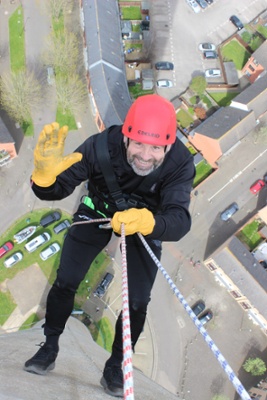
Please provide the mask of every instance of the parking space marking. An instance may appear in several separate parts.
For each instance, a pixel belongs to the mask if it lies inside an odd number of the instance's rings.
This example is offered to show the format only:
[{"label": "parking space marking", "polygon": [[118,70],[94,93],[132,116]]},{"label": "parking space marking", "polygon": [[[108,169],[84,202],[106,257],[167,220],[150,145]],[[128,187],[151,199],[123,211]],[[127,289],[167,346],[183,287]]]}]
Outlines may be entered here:
[{"label": "parking space marking", "polygon": [[177,317],[177,322],[180,328],[184,328],[185,327],[185,323],[183,319],[181,317]]}]

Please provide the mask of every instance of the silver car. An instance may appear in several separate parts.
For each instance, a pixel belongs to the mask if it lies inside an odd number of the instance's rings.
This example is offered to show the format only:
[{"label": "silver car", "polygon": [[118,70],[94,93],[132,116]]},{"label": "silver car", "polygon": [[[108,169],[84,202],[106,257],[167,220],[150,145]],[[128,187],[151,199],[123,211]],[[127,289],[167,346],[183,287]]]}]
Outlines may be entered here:
[{"label": "silver car", "polygon": [[230,219],[239,209],[239,208],[236,202],[233,202],[228,208],[222,212],[220,218],[224,221],[226,221]]}]

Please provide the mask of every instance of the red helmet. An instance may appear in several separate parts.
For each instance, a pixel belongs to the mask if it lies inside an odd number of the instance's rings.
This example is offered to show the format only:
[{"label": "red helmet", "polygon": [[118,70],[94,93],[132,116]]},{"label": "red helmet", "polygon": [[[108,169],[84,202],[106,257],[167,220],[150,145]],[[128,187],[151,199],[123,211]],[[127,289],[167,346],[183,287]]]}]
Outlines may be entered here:
[{"label": "red helmet", "polygon": [[152,145],[164,146],[175,143],[177,126],[175,110],[171,102],[158,95],[145,95],[137,99],[130,108],[126,116],[125,121],[122,127],[122,133],[129,138],[136,141]]}]

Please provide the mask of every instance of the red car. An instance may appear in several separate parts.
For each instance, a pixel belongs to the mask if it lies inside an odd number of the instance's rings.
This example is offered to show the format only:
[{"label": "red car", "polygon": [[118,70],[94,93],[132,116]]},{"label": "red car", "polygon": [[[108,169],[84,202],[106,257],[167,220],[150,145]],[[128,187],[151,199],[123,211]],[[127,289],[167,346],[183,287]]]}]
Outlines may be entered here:
[{"label": "red car", "polygon": [[250,188],[250,191],[254,194],[258,193],[265,185],[264,181],[262,179],[258,179]]},{"label": "red car", "polygon": [[0,258],[2,257],[8,252],[13,249],[14,246],[13,245],[11,242],[6,242],[2,247],[1,245],[0,252]]}]

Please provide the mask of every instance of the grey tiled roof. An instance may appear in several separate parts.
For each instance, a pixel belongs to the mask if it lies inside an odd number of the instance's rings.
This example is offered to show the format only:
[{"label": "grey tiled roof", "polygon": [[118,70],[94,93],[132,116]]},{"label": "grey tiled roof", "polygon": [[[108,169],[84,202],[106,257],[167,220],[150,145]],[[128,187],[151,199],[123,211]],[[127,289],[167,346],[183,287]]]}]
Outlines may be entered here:
[{"label": "grey tiled roof", "polygon": [[248,116],[249,112],[231,107],[221,107],[207,119],[195,128],[195,132],[206,136],[215,139],[219,139],[223,136],[230,130],[236,126],[240,121]]},{"label": "grey tiled roof", "polygon": [[10,134],[7,128],[0,115],[0,143],[13,143],[15,142],[13,138]]},{"label": "grey tiled roof", "polygon": [[267,271],[255,259],[247,248],[240,242],[238,238],[234,237],[231,239],[226,247],[212,257],[220,267],[233,282],[248,299],[255,308],[267,319],[266,297],[267,295]]},{"label": "grey tiled roof", "polygon": [[122,123],[132,102],[128,89],[125,71],[121,32],[121,28],[118,5],[117,1],[105,0],[83,0],[84,26],[84,31],[87,48],[87,54],[90,83],[97,108],[102,120],[106,126]]},{"label": "grey tiled roof", "polygon": [[233,99],[233,101],[237,103],[248,104],[254,100],[257,96],[261,95],[264,91],[267,92],[267,76],[265,75],[255,81],[254,83],[249,86]]},{"label": "grey tiled roof", "polygon": [[267,69],[267,41],[265,41],[253,54],[252,56],[266,69]]}]

